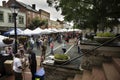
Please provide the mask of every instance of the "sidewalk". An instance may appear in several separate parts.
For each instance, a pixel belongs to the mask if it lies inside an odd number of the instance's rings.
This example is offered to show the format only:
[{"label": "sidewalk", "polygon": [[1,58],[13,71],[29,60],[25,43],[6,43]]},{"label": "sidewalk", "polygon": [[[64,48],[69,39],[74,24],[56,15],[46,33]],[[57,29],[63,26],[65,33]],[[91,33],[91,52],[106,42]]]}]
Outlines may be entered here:
[{"label": "sidewalk", "polygon": [[[24,70],[23,75],[23,80],[31,80],[31,73],[28,67]],[[0,79],[1,80],[14,80],[14,74],[10,74],[12,75],[7,75],[2,78],[4,79]],[[37,57],[37,70],[40,69],[39,63],[40,65],[40,57]]]}]

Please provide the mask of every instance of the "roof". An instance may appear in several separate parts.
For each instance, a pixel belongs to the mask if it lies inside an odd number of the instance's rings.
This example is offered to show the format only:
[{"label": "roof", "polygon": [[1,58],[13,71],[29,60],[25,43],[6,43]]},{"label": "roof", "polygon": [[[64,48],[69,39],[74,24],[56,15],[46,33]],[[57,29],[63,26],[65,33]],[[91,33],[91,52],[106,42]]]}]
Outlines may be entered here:
[{"label": "roof", "polygon": [[18,3],[27,9],[35,12],[39,12],[31,7],[31,6],[19,1],[17,1]]}]

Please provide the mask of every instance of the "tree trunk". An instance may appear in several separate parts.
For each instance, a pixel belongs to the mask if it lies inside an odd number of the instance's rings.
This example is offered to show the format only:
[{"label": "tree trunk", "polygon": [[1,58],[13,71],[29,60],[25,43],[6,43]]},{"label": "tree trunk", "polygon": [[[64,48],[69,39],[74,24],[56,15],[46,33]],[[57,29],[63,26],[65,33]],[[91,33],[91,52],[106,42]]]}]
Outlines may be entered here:
[{"label": "tree trunk", "polygon": [[97,31],[97,24],[93,24],[94,29],[94,33],[98,32]]}]

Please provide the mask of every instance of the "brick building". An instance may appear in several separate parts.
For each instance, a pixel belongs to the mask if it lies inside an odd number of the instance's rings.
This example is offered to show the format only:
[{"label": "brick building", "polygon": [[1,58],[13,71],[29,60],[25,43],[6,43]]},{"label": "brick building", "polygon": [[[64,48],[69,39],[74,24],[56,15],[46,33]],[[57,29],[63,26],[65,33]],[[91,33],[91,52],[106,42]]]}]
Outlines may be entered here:
[{"label": "brick building", "polygon": [[19,8],[19,12],[24,12],[26,15],[26,26],[27,28],[30,24],[32,19],[36,17],[37,17],[42,20],[45,19],[45,20],[49,20],[50,18],[50,13],[47,12],[43,10],[39,9],[39,11],[36,10],[36,5],[34,4],[32,4],[32,6],[26,4],[22,2],[15,0],[9,0],[8,2],[4,1],[1,3],[3,3],[3,7],[8,7],[12,4],[14,3],[19,6],[20,10]]}]

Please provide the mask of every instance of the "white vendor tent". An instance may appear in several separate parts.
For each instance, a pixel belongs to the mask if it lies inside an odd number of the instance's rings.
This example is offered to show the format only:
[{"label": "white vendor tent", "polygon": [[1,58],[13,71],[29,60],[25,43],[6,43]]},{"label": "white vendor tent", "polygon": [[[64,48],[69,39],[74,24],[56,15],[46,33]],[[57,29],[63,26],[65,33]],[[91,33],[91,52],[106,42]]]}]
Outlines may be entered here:
[{"label": "white vendor tent", "polygon": [[42,30],[42,29],[38,27],[39,28],[37,28],[32,31],[32,35],[37,35],[41,34]]},{"label": "white vendor tent", "polygon": [[29,29],[26,29],[23,31],[23,35],[26,35],[31,36],[33,32],[33,31]]}]

